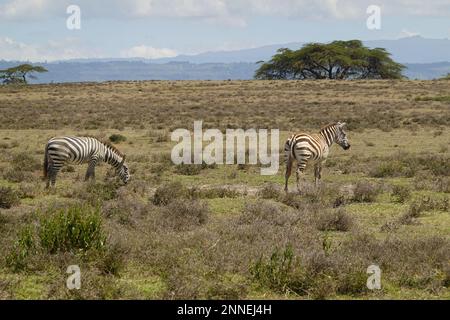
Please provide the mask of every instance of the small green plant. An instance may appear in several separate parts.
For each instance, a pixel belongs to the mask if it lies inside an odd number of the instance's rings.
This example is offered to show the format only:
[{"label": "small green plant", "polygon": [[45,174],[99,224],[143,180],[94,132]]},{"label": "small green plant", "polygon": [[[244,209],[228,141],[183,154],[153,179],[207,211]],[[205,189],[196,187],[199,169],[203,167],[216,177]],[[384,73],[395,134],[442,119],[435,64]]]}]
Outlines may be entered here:
[{"label": "small green plant", "polygon": [[394,186],[393,187],[392,194],[394,202],[401,203],[403,203],[407,201],[411,196],[411,190],[408,186],[400,185],[396,185]]},{"label": "small green plant", "polygon": [[44,214],[40,220],[40,225],[38,235],[42,248],[52,254],[57,252],[97,249],[101,249],[105,244],[106,238],[102,230],[100,210],[89,206],[76,205],[65,209],[61,209],[49,214]]},{"label": "small green plant", "polygon": [[112,134],[109,138],[109,140],[113,143],[118,144],[122,142],[124,142],[128,139],[126,137],[120,134]]},{"label": "small green plant", "polygon": [[262,285],[281,292],[284,292],[289,289],[289,284],[292,271],[293,271],[294,257],[292,246],[289,245],[283,250],[276,249],[268,260],[261,257],[251,268],[251,273],[254,279]]},{"label": "small green plant", "polygon": [[32,226],[27,226],[19,231],[18,238],[13,247],[11,252],[7,255],[6,260],[7,265],[17,272],[26,269],[27,265],[27,259],[34,248],[35,250],[35,243]]}]

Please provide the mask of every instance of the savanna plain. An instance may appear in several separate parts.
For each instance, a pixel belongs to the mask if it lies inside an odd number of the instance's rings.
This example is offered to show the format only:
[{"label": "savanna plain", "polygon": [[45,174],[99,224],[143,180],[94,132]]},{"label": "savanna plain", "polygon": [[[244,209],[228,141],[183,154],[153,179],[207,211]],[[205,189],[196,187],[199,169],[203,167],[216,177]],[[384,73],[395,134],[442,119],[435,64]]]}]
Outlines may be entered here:
[{"label": "savanna plain", "polygon": [[[450,149],[450,81],[362,80],[353,81],[159,81],[0,86],[0,299],[450,299]],[[169,134],[178,127],[193,130],[194,120],[203,120],[203,128],[280,129],[280,169],[275,176],[260,175],[260,165],[173,165],[170,155],[173,145]],[[126,155],[132,176],[128,185],[122,185],[106,163],[97,168],[96,181],[84,182],[85,166],[67,165],[58,177],[55,190],[46,190],[42,172],[45,145],[49,138],[60,135],[94,136],[113,144]],[[294,131],[318,132],[322,126],[335,121],[347,121],[347,134],[352,147],[347,152],[334,145],[324,168],[319,188],[314,188],[312,167],[307,168],[302,184],[303,194],[296,193],[295,176],[291,177],[289,194],[283,192],[284,175],[283,148],[285,139]],[[366,285],[368,267],[373,263],[381,268],[381,290],[369,290]],[[81,271],[81,289],[70,290],[66,287],[67,267],[78,264]]]}]

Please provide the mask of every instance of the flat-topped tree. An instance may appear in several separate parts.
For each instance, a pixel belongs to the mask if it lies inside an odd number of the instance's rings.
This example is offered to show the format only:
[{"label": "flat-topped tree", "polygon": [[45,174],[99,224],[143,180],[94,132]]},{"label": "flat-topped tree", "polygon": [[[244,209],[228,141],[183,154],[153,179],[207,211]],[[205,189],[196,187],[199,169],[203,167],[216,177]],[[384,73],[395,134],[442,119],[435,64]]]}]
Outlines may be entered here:
[{"label": "flat-topped tree", "polygon": [[36,66],[29,64],[23,64],[18,66],[12,67],[4,70],[0,70],[0,78],[4,84],[15,84],[20,83],[27,84],[27,78],[36,79],[33,73],[41,73],[48,72],[48,70],[41,66]]},{"label": "flat-topped tree", "polygon": [[363,46],[361,40],[352,40],[348,41],[334,41],[328,44],[318,43],[308,43],[299,50],[279,49],[269,62],[262,64],[255,74],[255,79],[335,79],[339,80],[346,79],[398,79],[403,77],[401,73],[404,66],[392,60],[389,53],[384,48],[377,48],[371,49]]}]

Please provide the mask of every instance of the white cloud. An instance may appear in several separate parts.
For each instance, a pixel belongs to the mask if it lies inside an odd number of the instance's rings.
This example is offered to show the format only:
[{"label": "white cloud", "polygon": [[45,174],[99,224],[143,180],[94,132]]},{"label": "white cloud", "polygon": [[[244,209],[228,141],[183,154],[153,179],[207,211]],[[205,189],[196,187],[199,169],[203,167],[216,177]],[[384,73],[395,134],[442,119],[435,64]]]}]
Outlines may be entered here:
[{"label": "white cloud", "polygon": [[405,38],[409,37],[420,36],[420,33],[416,32],[412,32],[406,29],[402,29],[398,36],[398,38]]},{"label": "white cloud", "polygon": [[178,55],[176,51],[166,48],[157,48],[149,46],[143,45],[139,45],[123,51],[121,52],[121,56],[125,58],[143,58],[150,59],[167,58],[174,57]]},{"label": "white cloud", "polygon": [[0,59],[7,60],[14,60],[38,62],[83,58],[100,58],[104,56],[96,49],[85,47],[77,38],[67,38],[60,41],[49,41],[42,45],[30,44],[16,41],[8,37],[0,37]]}]

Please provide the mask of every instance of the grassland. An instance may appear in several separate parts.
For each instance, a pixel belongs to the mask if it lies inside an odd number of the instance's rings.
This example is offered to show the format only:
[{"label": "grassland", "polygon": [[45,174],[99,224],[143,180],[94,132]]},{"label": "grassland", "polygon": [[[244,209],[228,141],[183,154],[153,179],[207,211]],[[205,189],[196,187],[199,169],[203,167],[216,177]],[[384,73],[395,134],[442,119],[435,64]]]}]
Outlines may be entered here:
[{"label": "grassland", "polygon": [[[37,299],[61,298],[80,299],[145,299],[214,298],[311,299],[324,298],[347,299],[450,299],[450,224],[449,203],[450,181],[450,119],[449,84],[445,81],[191,81],[178,82],[127,82],[17,86],[0,86],[0,299]],[[284,166],[274,176],[260,176],[258,165],[176,166],[170,162],[170,132],[178,127],[192,130],[193,120],[204,120],[203,128],[280,128],[280,151],[286,136],[295,131],[316,131],[325,124],[340,120],[347,122],[351,149],[346,152],[335,146],[324,170],[322,184],[318,190],[314,189],[312,170],[308,170],[302,185],[305,194],[297,195],[291,178],[291,194],[283,194]],[[56,190],[47,191],[41,178],[44,147],[50,136],[71,134],[96,136],[107,141],[112,134],[127,138],[115,145],[127,155],[132,175],[131,183],[122,187],[105,164],[98,168],[96,182],[84,183],[85,166],[70,166],[58,177]],[[371,291],[366,288],[366,268],[373,263],[382,269],[382,290]],[[67,266],[79,264],[82,274],[82,289],[73,291],[66,289]]]}]

